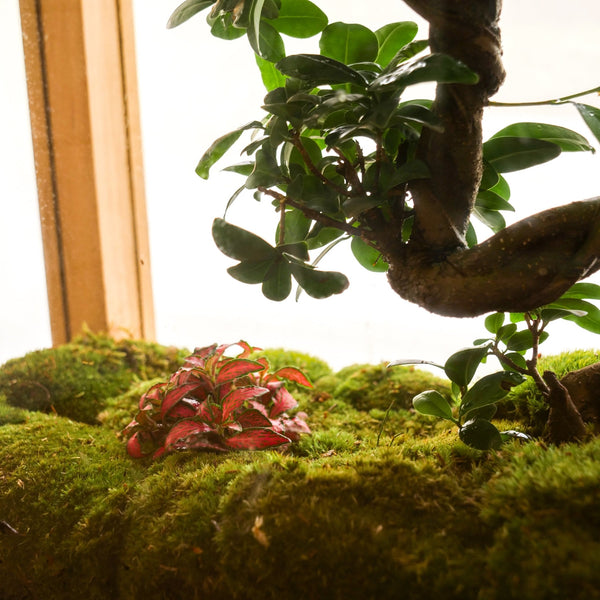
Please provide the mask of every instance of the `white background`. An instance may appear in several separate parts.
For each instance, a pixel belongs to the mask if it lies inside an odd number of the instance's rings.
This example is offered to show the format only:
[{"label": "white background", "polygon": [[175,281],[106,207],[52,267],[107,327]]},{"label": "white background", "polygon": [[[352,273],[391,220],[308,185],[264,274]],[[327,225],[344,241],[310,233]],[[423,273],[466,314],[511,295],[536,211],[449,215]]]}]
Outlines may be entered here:
[{"label": "white background", "polygon": [[[348,248],[339,248],[322,263],[322,268],[343,271],[350,279],[350,288],[340,296],[318,301],[303,295],[297,304],[292,297],[280,304],[267,301],[258,287],[240,284],[225,273],[233,262],[217,250],[209,233],[213,218],[222,215],[227,199],[243,180],[214,168],[207,183],[193,173],[198,159],[216,137],[264,114],[259,107],[265,94],[245,37],[232,43],[212,38],[201,14],[173,31],[164,27],[178,0],[134,0],[145,167],[158,342],[188,347],[244,339],[261,347],[285,347],[315,354],[337,368],[355,362],[376,362],[403,357],[418,357],[443,362],[448,355],[483,335],[483,319],[452,319],[435,316],[398,298],[388,287],[385,276],[366,272],[352,258]],[[51,344],[31,146],[17,0],[0,0],[0,317],[0,361]],[[507,81],[495,100],[511,102],[553,98],[600,85],[600,4],[595,0],[579,0],[567,3],[557,0],[505,0],[502,24]],[[564,154],[553,162],[508,177],[518,218],[555,205],[599,195],[600,154]],[[378,0],[376,14],[361,0],[323,0],[319,3],[332,21],[360,22],[374,29],[393,21],[416,20],[422,29],[419,37],[426,37],[426,26],[399,0]],[[511,122],[534,120],[574,128],[599,147],[572,106],[529,109],[489,109],[484,126],[487,137]],[[257,213],[257,203],[249,196],[239,198],[227,218],[271,240],[274,215],[266,207]],[[600,346],[596,337],[571,324],[559,323],[541,350],[545,353]],[[317,52],[317,38],[300,42],[290,40],[287,50]],[[581,100],[600,107],[597,94]],[[233,154],[216,167],[238,162]],[[422,96],[432,91],[426,88],[414,92]]]}]

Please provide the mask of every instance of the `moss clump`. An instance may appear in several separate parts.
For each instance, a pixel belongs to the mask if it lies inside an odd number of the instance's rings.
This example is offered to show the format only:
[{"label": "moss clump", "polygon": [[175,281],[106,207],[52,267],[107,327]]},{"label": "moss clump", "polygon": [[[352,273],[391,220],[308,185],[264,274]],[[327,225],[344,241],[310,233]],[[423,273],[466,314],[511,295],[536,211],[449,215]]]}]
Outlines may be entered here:
[{"label": "moss clump", "polygon": [[[530,430],[532,434],[538,436],[542,434],[548,417],[549,408],[544,398],[530,377],[524,383],[514,388],[500,404],[500,413],[522,421]],[[600,353],[592,350],[579,350],[556,355],[542,357],[538,362],[538,371],[542,373],[547,370],[553,371],[560,378],[569,373],[600,361]]]},{"label": "moss clump", "polygon": [[0,368],[0,392],[4,394],[9,405],[35,411],[50,412],[86,423],[96,423],[96,417],[104,407],[107,399],[123,393],[136,381],[167,376],[181,364],[187,352],[147,342],[126,340],[117,342],[110,337],[87,334],[71,343],[56,348],[32,352],[21,358],[10,360]]},{"label": "moss clump", "polygon": [[[333,396],[346,402],[361,410],[369,410],[375,408],[386,410],[393,401],[395,408],[410,408],[414,396],[426,390],[436,390],[449,398],[449,386],[447,382],[424,371],[410,367],[397,367],[390,369],[383,363],[379,365],[354,365],[344,368],[336,374],[339,383],[332,392]],[[326,382],[330,387],[332,382]]]}]

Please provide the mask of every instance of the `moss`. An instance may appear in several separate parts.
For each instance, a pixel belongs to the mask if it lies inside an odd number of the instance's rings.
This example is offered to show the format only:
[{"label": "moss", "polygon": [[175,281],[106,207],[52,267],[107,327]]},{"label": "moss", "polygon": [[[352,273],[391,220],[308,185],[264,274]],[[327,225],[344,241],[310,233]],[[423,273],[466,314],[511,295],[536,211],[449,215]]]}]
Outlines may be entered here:
[{"label": "moss", "polygon": [[276,370],[283,367],[292,366],[297,368],[304,372],[313,383],[322,377],[332,373],[331,367],[324,361],[318,358],[308,354],[295,351],[286,350],[281,348],[271,348],[257,352],[254,356],[263,356],[268,359],[272,370]]},{"label": "moss", "polygon": [[[508,443],[498,452],[483,453],[464,446],[451,424],[401,408],[390,412],[382,430],[387,405],[360,410],[346,397],[325,397],[318,386],[314,395],[303,398],[314,434],[284,452],[235,453],[226,455],[178,453],[156,462],[128,460],[115,432],[132,417],[140,394],[153,382],[147,380],[106,401],[100,428],[55,416],[24,412],[26,422],[0,426],[0,520],[18,532],[0,528],[0,576],[3,600],[34,598],[90,598],[148,599],[209,598],[221,600],[321,598],[353,600],[439,597],[472,600],[569,598],[575,600],[599,597],[600,581],[600,439],[577,447],[548,448],[541,444]],[[497,422],[500,429],[518,428],[518,423]]]},{"label": "moss", "polygon": [[447,382],[434,376],[427,372],[410,367],[396,367],[389,370],[383,362],[379,365],[355,365],[342,369],[336,375],[340,382],[333,392],[335,397],[351,404],[360,410],[369,410],[373,408],[387,409],[393,400],[395,408],[410,408],[412,404],[412,398],[421,392],[430,389],[436,390],[449,397],[449,386]]},{"label": "moss", "polygon": [[179,366],[186,352],[147,342],[126,340],[118,342],[108,337],[88,334],[69,344],[56,348],[32,352],[21,358],[10,360],[0,368],[0,392],[6,396],[9,405],[25,409],[56,414],[87,423],[96,423],[97,414],[104,408],[107,399],[123,393],[136,381],[160,376],[165,377]]},{"label": "moss", "polygon": [[[522,384],[512,389],[500,406],[500,413],[522,421],[529,429],[533,435],[540,436],[544,429],[547,420],[549,409],[542,395],[530,377]],[[542,373],[547,370],[553,371],[560,378],[570,372],[598,362],[600,358],[600,353],[592,350],[578,350],[557,355],[543,356],[538,362],[538,371]]]}]

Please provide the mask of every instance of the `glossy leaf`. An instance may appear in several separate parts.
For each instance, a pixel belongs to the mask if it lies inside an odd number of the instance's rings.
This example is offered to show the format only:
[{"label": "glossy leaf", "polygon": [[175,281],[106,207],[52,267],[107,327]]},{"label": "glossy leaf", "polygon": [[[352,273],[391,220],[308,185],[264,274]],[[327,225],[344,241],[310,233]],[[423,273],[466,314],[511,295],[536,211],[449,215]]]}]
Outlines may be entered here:
[{"label": "glossy leaf", "polygon": [[429,46],[429,40],[415,40],[403,48],[398,51],[396,55],[392,58],[382,72],[384,74],[391,73],[398,65],[407,61],[419,54]]},{"label": "glossy leaf", "polygon": [[[571,311],[570,315],[564,317],[565,319],[573,322],[584,329],[596,333],[600,333],[600,310],[593,304],[582,299],[568,298],[560,298],[544,308],[556,308]],[[585,314],[581,315],[573,314],[572,311],[580,311]]]},{"label": "glossy leaf", "polygon": [[561,153],[561,148],[554,143],[531,138],[513,137],[500,137],[491,139],[483,144],[483,157],[500,173],[511,172],[531,167],[546,162],[555,158]]},{"label": "glossy leaf", "polygon": [[480,184],[480,190],[488,190],[492,188],[498,184],[500,179],[499,173],[485,160],[483,163],[483,169],[482,178]]},{"label": "glossy leaf", "polygon": [[485,419],[480,418],[476,418],[466,422],[459,430],[459,437],[468,446],[481,450],[498,449],[502,444],[502,438],[500,433],[494,425]]},{"label": "glossy leaf", "polygon": [[283,181],[282,173],[272,152],[263,149],[257,150],[255,165],[254,169],[246,182],[247,189],[254,189],[260,187],[271,187]]},{"label": "glossy leaf", "polygon": [[256,38],[256,32],[252,27],[247,30],[248,39],[252,47],[257,55],[270,62],[275,63],[280,60],[285,56],[285,46],[280,34],[274,27],[264,20],[261,20],[258,30],[258,38]]},{"label": "glossy leaf", "polygon": [[310,54],[300,54],[285,57],[276,64],[277,69],[285,75],[306,81],[310,81],[316,85],[327,84],[334,84],[351,83],[365,88],[366,82],[360,73],[341,62],[325,56]]},{"label": "glossy leaf", "polygon": [[466,387],[472,379],[481,362],[488,354],[488,347],[478,347],[476,348],[471,348],[459,351],[449,357],[444,366],[444,370],[449,379],[460,387]]},{"label": "glossy leaf", "polygon": [[460,413],[461,417],[466,415],[471,411],[495,403],[506,395],[511,388],[525,381],[525,377],[518,373],[507,371],[503,371],[487,375],[476,381],[472,387],[468,389],[462,399],[460,407]]},{"label": "glossy leaf", "polygon": [[[511,351],[522,352],[527,350],[533,347],[533,335],[529,330],[525,330],[516,333],[509,338],[506,342],[507,349]],[[547,339],[549,334],[545,331],[540,334],[539,343],[541,343]]]},{"label": "glossy leaf", "polygon": [[321,54],[346,64],[374,61],[377,56],[379,48],[377,37],[371,30],[361,24],[351,24],[340,22],[329,24],[323,31],[319,43]]},{"label": "glossy leaf", "polygon": [[503,216],[495,210],[489,210],[476,204],[473,213],[474,216],[496,233],[500,231],[506,227],[506,222]]},{"label": "glossy leaf", "polygon": [[326,298],[332,295],[341,293],[349,286],[349,282],[346,276],[338,272],[317,270],[310,267],[292,263],[291,268],[294,277],[298,283],[306,292],[310,296],[317,299]]},{"label": "glossy leaf", "polygon": [[267,448],[280,446],[291,442],[291,440],[285,436],[269,429],[263,428],[257,428],[255,429],[246,429],[239,433],[227,439],[226,442],[229,447],[239,450],[258,450]]},{"label": "glossy leaf", "polygon": [[361,238],[353,237],[351,244],[351,249],[354,256],[361,265],[369,271],[378,272],[385,272],[388,270],[389,266],[383,259],[380,252],[362,240]]},{"label": "glossy leaf", "polygon": [[231,147],[239,138],[244,131],[251,129],[263,128],[262,124],[258,121],[254,121],[243,126],[217,139],[204,154],[200,160],[196,168],[196,172],[202,179],[208,179],[210,169]]},{"label": "glossy leaf", "polygon": [[277,31],[286,35],[297,38],[308,38],[313,36],[322,31],[328,25],[328,19],[325,13],[317,6],[308,0],[282,0],[278,15],[276,19],[268,21]]},{"label": "glossy leaf", "polygon": [[586,138],[574,131],[563,127],[541,123],[523,122],[510,125],[502,129],[492,136],[492,139],[503,137],[532,138],[548,141],[558,145],[564,151],[593,151]]},{"label": "glossy leaf", "polygon": [[490,190],[501,197],[506,200],[510,200],[511,194],[510,188],[506,179],[501,175],[499,175],[499,180]]},{"label": "glossy leaf", "polygon": [[412,21],[391,23],[382,27],[375,32],[379,46],[378,54],[375,60],[378,64],[384,67],[388,65],[398,52],[414,39],[418,30],[418,25]]},{"label": "glossy leaf", "polygon": [[500,196],[490,190],[483,190],[478,193],[476,200],[476,206],[489,210],[497,211],[501,210],[508,211],[514,211],[515,210],[513,206]]},{"label": "glossy leaf", "polygon": [[391,86],[402,87],[427,82],[474,84],[478,82],[479,76],[468,68],[465,64],[445,54],[432,54],[423,58],[404,63],[389,73],[384,74],[374,80],[369,87],[373,91],[378,91]]},{"label": "glossy leaf", "polygon": [[452,414],[452,410],[448,402],[440,392],[433,390],[429,390],[421,393],[414,397],[412,401],[414,409],[421,414],[439,417],[454,422],[455,420]]},{"label": "glossy leaf", "polygon": [[229,223],[222,219],[216,218],[213,223],[212,234],[215,242],[220,251],[231,258],[242,261],[246,260],[253,261],[273,260],[278,256],[277,252],[274,248],[261,238],[250,232]]},{"label": "glossy leaf", "polygon": [[575,283],[567,292],[562,295],[560,299],[567,299],[571,298],[580,299],[600,299],[600,285],[586,282]]},{"label": "glossy leaf", "polygon": [[578,103],[574,103],[579,113],[595,137],[600,143],[600,109],[589,105]]},{"label": "glossy leaf", "polygon": [[173,28],[180,25],[199,12],[214,4],[216,0],[186,0],[175,9],[171,15],[167,23],[167,28]]}]

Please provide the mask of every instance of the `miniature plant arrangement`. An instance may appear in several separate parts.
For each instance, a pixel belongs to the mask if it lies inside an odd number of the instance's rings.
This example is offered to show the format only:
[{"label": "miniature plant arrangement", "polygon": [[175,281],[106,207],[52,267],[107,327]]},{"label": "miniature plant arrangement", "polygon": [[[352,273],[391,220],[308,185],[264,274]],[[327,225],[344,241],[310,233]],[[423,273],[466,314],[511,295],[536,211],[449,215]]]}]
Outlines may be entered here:
[{"label": "miniature plant arrangement", "polygon": [[[513,431],[500,432],[490,421],[496,412],[496,403],[507,395],[511,388],[525,381],[530,376],[550,406],[546,435],[547,440],[554,443],[581,440],[586,434],[585,425],[571,398],[554,373],[547,371],[540,375],[537,369],[539,347],[548,337],[547,327],[553,321],[565,319],[596,333],[600,333],[600,311],[588,299],[600,299],[600,286],[588,283],[578,283],[556,301],[535,311],[508,314],[494,313],[485,318],[485,327],[494,337],[475,340],[474,347],[462,350],[449,357],[443,367],[427,361],[401,360],[392,362],[389,366],[420,363],[431,364],[442,368],[452,383],[452,395],[457,411],[451,406],[443,395],[434,390],[424,391],[413,398],[413,406],[419,413],[447,419],[459,427],[459,438],[469,446],[483,450],[500,447],[503,441],[515,437],[527,439],[525,434]],[[495,356],[506,370],[486,375],[470,386],[477,369],[490,356]],[[531,354],[529,360],[524,357],[529,350]]]},{"label": "miniature plant arrangement", "polygon": [[[257,350],[241,340],[236,344],[198,348],[167,381],[154,385],[140,399],[139,412],[122,434],[127,438],[127,451],[131,457],[140,458],[150,455],[154,458],[179,450],[200,450],[222,452],[237,450],[255,450],[278,447],[298,440],[301,434],[310,432],[303,412],[291,417],[286,413],[298,405],[283,383],[289,381],[308,387],[313,386],[301,371],[293,367],[283,367],[270,374],[267,359],[249,360],[248,355]],[[243,352],[232,358],[223,354],[232,346],[239,346]]]}]

